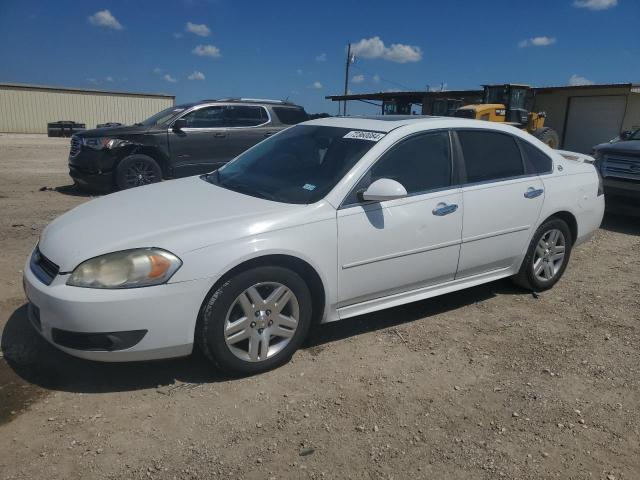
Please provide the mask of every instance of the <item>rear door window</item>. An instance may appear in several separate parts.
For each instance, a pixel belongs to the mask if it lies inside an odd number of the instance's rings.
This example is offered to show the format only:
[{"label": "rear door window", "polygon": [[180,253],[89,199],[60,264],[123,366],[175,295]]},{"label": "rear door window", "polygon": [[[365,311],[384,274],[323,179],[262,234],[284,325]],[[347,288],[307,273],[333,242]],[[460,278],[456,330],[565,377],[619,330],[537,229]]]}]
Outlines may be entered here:
[{"label": "rear door window", "polygon": [[259,106],[232,105],[227,107],[228,126],[233,127],[248,127],[257,126],[268,122],[268,116],[266,111],[263,107]]},{"label": "rear door window", "polygon": [[466,172],[467,183],[472,183],[498,180],[525,175],[524,166],[520,151],[515,139],[511,135],[493,131],[483,130],[458,130],[457,134],[462,148]]},{"label": "rear door window", "polygon": [[550,173],[552,170],[552,159],[538,148],[523,140],[519,140],[524,156],[527,173],[540,174]]}]

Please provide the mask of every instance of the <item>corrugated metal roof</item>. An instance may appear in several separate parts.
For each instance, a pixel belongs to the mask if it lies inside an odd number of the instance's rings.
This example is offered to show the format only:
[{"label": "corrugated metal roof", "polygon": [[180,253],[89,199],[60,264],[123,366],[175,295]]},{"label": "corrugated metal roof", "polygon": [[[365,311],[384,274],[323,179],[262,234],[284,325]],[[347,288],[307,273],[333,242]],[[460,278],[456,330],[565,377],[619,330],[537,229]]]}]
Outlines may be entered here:
[{"label": "corrugated metal roof", "polygon": [[110,90],[105,90],[82,88],[64,87],[15,83],[0,83],[0,88],[33,89],[31,90],[61,91],[65,92],[82,93],[84,92],[89,93],[115,95],[132,96],[141,97],[139,96],[148,97],[158,97],[175,99],[175,95],[164,94],[160,93],[129,92]]}]

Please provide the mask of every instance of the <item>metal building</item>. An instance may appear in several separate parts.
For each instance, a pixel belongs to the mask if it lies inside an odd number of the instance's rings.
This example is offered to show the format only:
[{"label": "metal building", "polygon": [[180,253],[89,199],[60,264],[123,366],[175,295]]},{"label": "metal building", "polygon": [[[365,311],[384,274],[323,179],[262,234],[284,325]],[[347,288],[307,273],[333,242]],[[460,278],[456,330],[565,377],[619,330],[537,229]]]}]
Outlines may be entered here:
[{"label": "metal building", "polygon": [[[640,127],[640,84],[626,83],[568,86],[534,87],[535,96],[532,111],[544,111],[547,116],[545,124],[557,130],[560,140],[560,147],[569,150],[586,153],[590,153],[594,145],[608,141],[624,130],[634,130]],[[363,101],[367,103],[378,102],[383,114],[393,113],[410,114],[414,112],[429,115],[446,115],[447,113],[433,111],[434,99],[460,100],[463,104],[473,103],[481,100],[482,92],[478,90],[461,90],[459,91],[427,92],[422,91],[384,92],[326,96],[325,98],[335,101]]]},{"label": "metal building", "polygon": [[27,133],[47,133],[47,123],[68,120],[85,124],[88,129],[102,123],[115,122],[126,124],[138,122],[156,113],[175,104],[175,96],[167,95],[94,90],[5,83],[0,83],[0,132]]}]

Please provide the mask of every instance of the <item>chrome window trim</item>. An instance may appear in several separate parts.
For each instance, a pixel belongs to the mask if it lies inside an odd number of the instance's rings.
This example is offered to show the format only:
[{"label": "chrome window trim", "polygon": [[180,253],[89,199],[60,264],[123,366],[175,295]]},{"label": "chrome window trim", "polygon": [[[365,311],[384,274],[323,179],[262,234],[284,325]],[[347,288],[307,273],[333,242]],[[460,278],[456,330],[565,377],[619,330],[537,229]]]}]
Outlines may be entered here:
[{"label": "chrome window trim", "polygon": [[269,110],[263,105],[247,105],[230,102],[217,102],[215,103],[199,104],[185,111],[178,117],[174,119],[168,127],[168,132],[172,132],[174,122],[195,111],[205,108],[218,106],[222,107],[227,106],[245,106],[261,108],[267,113],[267,121],[261,124],[253,126],[239,126],[235,127],[229,126],[217,127],[199,128],[187,127],[182,129],[182,131],[190,132],[209,131],[231,130],[244,129],[250,129],[262,127],[271,123],[272,123],[272,118]]}]

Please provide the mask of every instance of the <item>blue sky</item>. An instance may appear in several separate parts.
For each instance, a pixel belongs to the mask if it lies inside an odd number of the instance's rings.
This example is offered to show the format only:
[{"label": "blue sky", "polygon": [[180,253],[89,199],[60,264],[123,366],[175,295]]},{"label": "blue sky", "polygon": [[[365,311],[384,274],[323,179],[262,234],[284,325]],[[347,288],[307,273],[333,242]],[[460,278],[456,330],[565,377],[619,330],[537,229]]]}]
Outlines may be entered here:
[{"label": "blue sky", "polygon": [[[356,45],[357,57],[352,69],[350,89],[354,92],[435,88],[444,83],[448,89],[476,88],[483,83],[521,82],[537,86],[576,83],[640,82],[640,0],[520,0],[379,2],[375,1],[331,0],[317,2],[226,0],[76,0],[0,0],[0,81],[115,90],[174,93],[178,102],[229,96],[287,98],[306,107],[307,111],[337,113],[337,104],[323,99],[325,95],[343,92],[345,47],[349,41]],[[351,113],[374,113],[375,107],[352,103]]]}]

